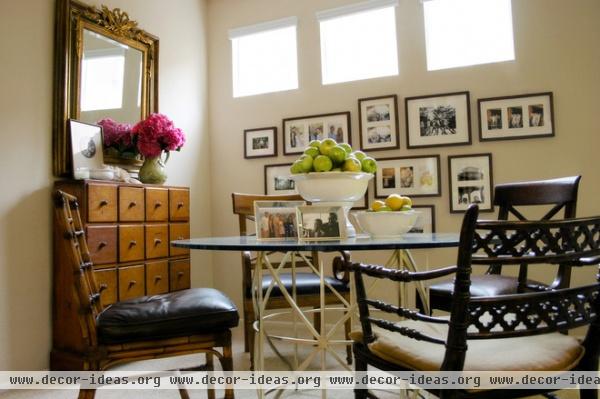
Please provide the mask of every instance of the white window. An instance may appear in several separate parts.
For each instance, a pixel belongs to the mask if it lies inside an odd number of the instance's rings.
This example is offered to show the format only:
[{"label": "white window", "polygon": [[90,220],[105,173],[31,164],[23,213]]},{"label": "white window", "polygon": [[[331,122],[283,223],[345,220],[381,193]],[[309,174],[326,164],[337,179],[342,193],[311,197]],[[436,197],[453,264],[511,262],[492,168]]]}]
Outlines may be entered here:
[{"label": "white window", "polygon": [[435,70],[481,64],[515,60],[512,21],[511,0],[423,0],[428,70]]},{"label": "white window", "polygon": [[298,89],[297,48],[296,32],[297,24],[297,18],[291,17],[280,20],[229,30],[232,47],[233,97],[239,97],[287,90]]},{"label": "white window", "polygon": [[118,109],[122,107],[123,97],[124,72],[125,62],[125,54],[123,49],[103,49],[99,50],[86,50],[82,65],[81,111],[87,111],[111,109]]},{"label": "white window", "polygon": [[396,75],[398,74],[398,58],[395,8],[398,0],[370,0],[370,1],[318,12],[317,17],[320,23],[322,84],[329,84]]}]

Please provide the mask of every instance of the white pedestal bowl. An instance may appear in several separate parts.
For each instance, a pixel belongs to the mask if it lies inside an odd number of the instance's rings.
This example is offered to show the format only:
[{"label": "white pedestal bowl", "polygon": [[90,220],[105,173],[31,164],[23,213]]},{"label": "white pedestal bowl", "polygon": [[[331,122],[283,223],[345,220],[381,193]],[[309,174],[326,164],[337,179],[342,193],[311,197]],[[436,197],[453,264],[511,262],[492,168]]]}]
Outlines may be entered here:
[{"label": "white pedestal bowl", "polygon": [[331,206],[339,206],[343,207],[346,221],[346,233],[348,237],[352,237],[356,235],[354,227],[348,219],[348,214],[354,203],[362,198],[365,194],[367,190],[369,180],[373,178],[373,174],[360,172],[322,172],[324,173],[312,172],[314,173],[292,175],[291,177],[295,182],[296,189],[303,199],[316,205]]}]

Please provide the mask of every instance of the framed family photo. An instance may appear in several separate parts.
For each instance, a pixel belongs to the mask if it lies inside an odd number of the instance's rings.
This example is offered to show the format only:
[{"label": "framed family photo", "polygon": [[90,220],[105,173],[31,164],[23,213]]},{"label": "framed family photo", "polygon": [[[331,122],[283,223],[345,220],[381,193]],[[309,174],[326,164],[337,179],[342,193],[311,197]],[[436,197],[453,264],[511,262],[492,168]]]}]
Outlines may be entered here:
[{"label": "framed family photo", "polygon": [[479,126],[479,135],[480,141],[487,141],[551,137],[555,135],[554,127],[553,92],[539,93],[479,99],[478,104]]},{"label": "framed family photo", "polygon": [[450,203],[450,211],[453,213],[465,212],[470,204],[478,204],[481,211],[493,211],[492,190],[493,186],[492,169],[492,153],[451,156],[448,157],[449,171]]},{"label": "framed family photo", "polygon": [[72,159],[74,177],[76,169],[86,168],[90,170],[97,169],[101,169],[104,167],[103,148],[103,131],[101,126],[82,122],[70,118],[69,123],[69,129],[71,141]]},{"label": "framed family photo", "polygon": [[412,207],[414,210],[419,212],[417,219],[414,226],[408,233],[435,233],[435,209],[434,205],[414,205],[413,203]]},{"label": "framed family photo", "polygon": [[322,140],[326,138],[333,138],[339,143],[345,142],[351,145],[351,130],[350,111],[345,112],[335,113],[290,118],[284,119],[282,124],[283,136],[283,150],[285,155],[302,153],[311,140]]},{"label": "framed family photo", "polygon": [[358,99],[359,119],[360,146],[361,150],[375,151],[399,148],[399,136],[397,95],[390,95],[386,96],[374,97]]},{"label": "framed family photo", "polygon": [[254,209],[257,240],[276,240],[297,239],[298,230],[297,215],[296,208],[299,206],[305,206],[307,202],[301,201],[254,201]]},{"label": "framed family photo", "polygon": [[346,238],[346,229],[344,212],[342,206],[302,206],[297,208],[298,232],[299,239],[304,240],[338,240]]},{"label": "framed family photo", "polygon": [[277,127],[267,127],[265,128],[248,129],[244,130],[244,158],[249,159],[254,158],[273,157],[277,155]]},{"label": "framed family photo", "polygon": [[470,101],[469,92],[464,92],[451,93],[405,98],[407,148],[413,148],[460,145],[471,145]]},{"label": "framed family photo", "polygon": [[290,179],[292,174],[290,170],[291,164],[286,164],[264,165],[264,191],[266,195],[280,195],[297,194],[294,180]]},{"label": "framed family photo", "polygon": [[375,178],[375,198],[384,198],[393,193],[399,193],[403,195],[415,197],[430,196],[441,196],[440,171],[440,159],[439,155],[427,155],[425,156],[405,157],[387,158],[379,159],[377,163],[377,170]]}]

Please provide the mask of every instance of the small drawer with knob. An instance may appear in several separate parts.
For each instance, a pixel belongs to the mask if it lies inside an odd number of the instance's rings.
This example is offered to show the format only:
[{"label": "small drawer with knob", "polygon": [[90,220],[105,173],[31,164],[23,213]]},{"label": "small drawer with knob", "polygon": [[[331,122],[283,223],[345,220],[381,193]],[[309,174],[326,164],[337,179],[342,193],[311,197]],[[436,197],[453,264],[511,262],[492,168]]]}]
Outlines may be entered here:
[{"label": "small drawer with knob", "polygon": [[115,225],[111,226],[90,226],[87,227],[87,242],[92,262],[95,265],[109,264],[117,262],[117,228]]},{"label": "small drawer with knob", "polygon": [[117,302],[117,273],[115,269],[106,269],[102,270],[94,270],[94,276],[100,293],[102,305],[105,307],[116,302]]},{"label": "small drawer with knob", "polygon": [[161,221],[168,221],[169,214],[169,198],[168,189],[162,188],[148,187],[146,190],[145,209],[146,215],[146,221],[160,222]]},{"label": "small drawer with knob", "polygon": [[143,260],[145,255],[144,234],[144,225],[119,225],[119,262],[125,262]]},{"label": "small drawer with knob", "polygon": [[168,261],[160,261],[158,262],[152,262],[146,263],[146,295],[154,295],[166,293],[169,291],[169,270]]},{"label": "small drawer with knob", "polygon": [[187,189],[169,188],[169,215],[171,221],[188,221],[190,213],[189,210],[189,204],[190,200],[189,195],[189,190]]},{"label": "small drawer with knob", "polygon": [[137,297],[144,296],[145,294],[145,276],[144,265],[134,265],[136,266],[122,267],[118,268],[119,298],[120,301]]},{"label": "small drawer with knob", "polygon": [[148,259],[164,257],[167,257],[169,253],[168,224],[147,224],[145,228],[145,242],[146,258]]},{"label": "small drawer with knob", "polygon": [[114,185],[90,183],[87,187],[88,193],[87,199],[88,215],[88,222],[117,222],[117,187]]},{"label": "small drawer with knob", "polygon": [[170,261],[169,267],[170,279],[170,291],[176,291],[191,288],[190,273],[190,259],[184,259],[182,260]]},{"label": "small drawer with knob", "polygon": [[119,221],[131,222],[144,220],[145,212],[145,206],[144,189],[140,187],[119,187]]},{"label": "small drawer with knob", "polygon": [[[190,227],[189,223],[171,223],[169,226],[169,241],[188,239],[190,238]],[[189,255],[190,252],[189,249],[170,246],[170,256],[174,256]]]}]

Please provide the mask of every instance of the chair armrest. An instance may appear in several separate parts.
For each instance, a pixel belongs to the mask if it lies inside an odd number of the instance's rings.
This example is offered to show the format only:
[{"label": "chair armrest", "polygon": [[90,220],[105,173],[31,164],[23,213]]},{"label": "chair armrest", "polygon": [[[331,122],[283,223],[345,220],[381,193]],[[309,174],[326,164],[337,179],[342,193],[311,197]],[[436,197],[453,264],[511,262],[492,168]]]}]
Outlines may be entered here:
[{"label": "chair armrest", "polygon": [[596,256],[581,258],[577,261],[572,263],[573,266],[583,266],[596,265],[600,265],[600,255]]},{"label": "chair armrest", "polygon": [[336,256],[333,260],[332,265],[332,269],[333,277],[340,281],[341,281],[347,284],[349,283],[350,277],[349,270],[345,265],[350,264],[351,256],[350,252],[346,251],[342,251],[340,256]]}]

